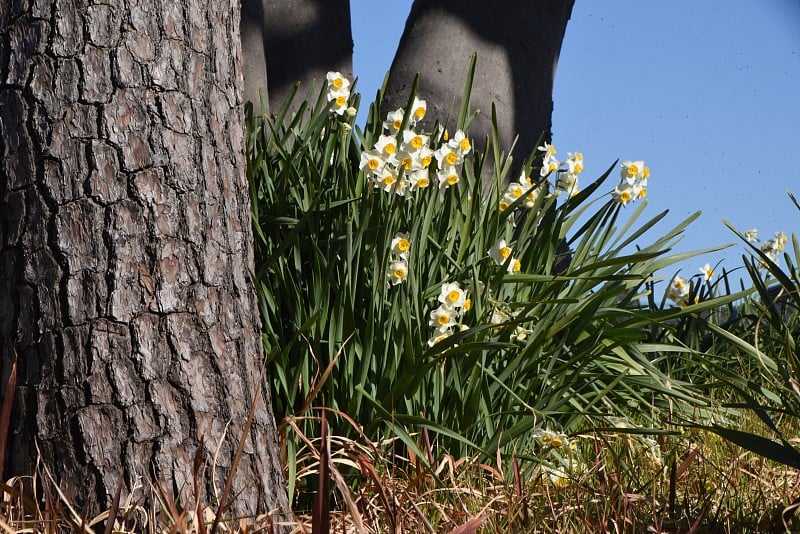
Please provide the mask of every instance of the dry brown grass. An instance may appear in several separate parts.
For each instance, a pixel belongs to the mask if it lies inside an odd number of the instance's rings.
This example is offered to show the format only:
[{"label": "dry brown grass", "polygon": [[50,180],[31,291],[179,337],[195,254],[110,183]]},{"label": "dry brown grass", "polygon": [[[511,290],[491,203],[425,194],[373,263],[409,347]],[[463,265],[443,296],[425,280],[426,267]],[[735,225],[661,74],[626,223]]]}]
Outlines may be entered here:
[{"label": "dry brown grass", "polygon": [[[572,450],[562,449],[561,457],[575,457],[574,466],[557,476],[543,464],[498,456],[489,462],[471,458],[456,458],[439,450],[426,432],[417,436],[424,458],[413,455],[397,440],[373,442],[362,436],[357,440],[336,436],[304,437],[298,456],[294,501],[298,507],[292,532],[376,533],[395,532],[468,534],[474,532],[792,532],[800,527],[794,516],[800,498],[800,473],[739,449],[711,433],[687,433],[662,436],[653,441],[633,434],[607,433],[571,437]],[[181,509],[163,492],[160,512],[145,509],[128,499],[95,517],[85,517],[62,496],[42,465],[34,476],[12,478],[2,485],[3,498],[0,510],[0,532],[211,532],[219,505]],[[221,514],[217,532],[272,532],[268,517],[233,519]],[[316,509],[300,509],[301,503],[309,503],[322,488],[330,500]],[[529,452],[545,462],[552,458],[552,451],[544,448]],[[318,474],[327,470],[331,485],[320,484]]]}]

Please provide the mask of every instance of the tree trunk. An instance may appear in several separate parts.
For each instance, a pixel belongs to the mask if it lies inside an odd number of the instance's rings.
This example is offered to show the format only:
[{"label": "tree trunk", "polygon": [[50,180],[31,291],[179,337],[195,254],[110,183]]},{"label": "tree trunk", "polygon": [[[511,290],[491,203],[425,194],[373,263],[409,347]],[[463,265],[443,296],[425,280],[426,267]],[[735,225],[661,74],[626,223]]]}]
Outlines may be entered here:
[{"label": "tree trunk", "polygon": [[208,504],[224,484],[256,394],[260,397],[233,484],[235,512],[285,514],[288,509],[267,382],[262,376],[263,358],[254,292],[248,273],[253,267],[248,191],[244,162],[238,2],[131,0],[91,3],[80,0],[3,0],[0,4],[0,248],[0,347],[3,387],[16,356],[19,365],[6,475],[32,474],[38,454],[77,508],[105,509],[119,484],[153,506],[150,481],[156,480],[191,507],[194,457],[199,449],[203,459],[198,497]]},{"label": "tree trunk", "polygon": [[391,68],[389,82],[382,110],[384,114],[406,104],[415,74],[420,73],[419,97],[427,101],[429,129],[433,120],[447,121],[451,127],[457,117],[470,56],[477,51],[477,64],[471,99],[471,108],[480,110],[480,114],[472,125],[470,135],[480,147],[485,136],[491,136],[491,105],[496,105],[501,149],[507,152],[518,133],[519,139],[515,152],[518,162],[527,157],[541,135],[548,141],[551,135],[552,91],[557,62],[568,19],[572,11],[573,0],[554,0],[485,2],[481,0],[415,0]]},{"label": "tree trunk", "polygon": [[[270,110],[274,113],[278,111],[296,83],[301,82],[298,95],[290,109],[295,110],[308,95],[314,100],[325,82],[327,71],[339,71],[352,80],[352,54],[353,46],[351,29],[349,0],[247,0],[263,2],[263,22],[264,54],[266,58]],[[246,48],[243,52],[246,58],[254,52]]]},{"label": "tree trunk", "polygon": [[241,37],[244,86],[244,101],[253,102],[255,114],[270,114],[266,57],[264,33],[265,27],[263,0],[242,0],[240,29]]}]

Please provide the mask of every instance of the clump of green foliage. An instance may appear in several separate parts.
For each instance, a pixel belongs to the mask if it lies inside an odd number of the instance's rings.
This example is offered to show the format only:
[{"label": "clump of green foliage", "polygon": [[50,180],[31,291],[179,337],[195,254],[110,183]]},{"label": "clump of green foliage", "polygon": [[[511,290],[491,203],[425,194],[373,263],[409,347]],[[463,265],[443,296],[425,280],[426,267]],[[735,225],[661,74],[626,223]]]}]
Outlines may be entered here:
[{"label": "clump of green foliage", "polygon": [[[510,176],[514,163],[491,138],[479,152],[468,138],[470,74],[459,115],[453,124],[435,124],[430,132],[415,127],[422,103],[413,91],[402,110],[380,110],[381,89],[362,132],[346,108],[358,106],[358,96],[334,73],[313,106],[307,102],[290,118],[285,105],[275,118],[248,116],[247,152],[256,239],[256,283],[259,295],[277,419],[286,421],[325,406],[336,432],[362,427],[365,436],[395,435],[422,457],[412,433],[431,429],[451,452],[526,455],[545,431],[568,435],[623,420],[654,427],[669,413],[694,411],[708,404],[703,394],[671,372],[690,352],[684,346],[654,342],[651,329],[711,310],[737,298],[732,294],[679,307],[646,305],[655,275],[691,255],[669,253],[696,214],[659,236],[648,238],[665,212],[642,221],[646,200],[633,207],[631,191],[641,192],[641,171],[624,164],[622,186],[604,187],[616,164],[580,191],[576,182],[584,161],[574,153],[560,163],[547,143],[518,166],[520,175]],[[297,439],[286,437],[291,473]],[[303,419],[303,431],[314,436],[313,419]],[[640,179],[624,181],[627,172]]]}]

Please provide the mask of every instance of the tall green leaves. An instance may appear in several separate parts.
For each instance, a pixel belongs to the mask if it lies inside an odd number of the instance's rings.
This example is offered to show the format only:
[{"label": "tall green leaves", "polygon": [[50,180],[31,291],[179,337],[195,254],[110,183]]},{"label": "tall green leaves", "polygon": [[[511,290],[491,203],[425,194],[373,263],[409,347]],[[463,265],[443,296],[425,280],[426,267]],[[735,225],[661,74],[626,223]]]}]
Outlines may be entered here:
[{"label": "tall green leaves", "polygon": [[[643,221],[643,208],[624,207],[608,195],[606,181],[614,166],[574,196],[551,193],[552,184],[524,181],[530,173],[537,177],[542,154],[535,151],[523,167],[524,194],[507,201],[510,163],[493,139],[482,154],[468,153],[452,186],[439,189],[433,170],[431,185],[398,192],[399,185],[383,187],[358,168],[367,165],[361,157],[383,134],[384,109],[373,103],[363,134],[346,115],[331,114],[322,94],[313,107],[306,103],[295,117],[248,118],[248,165],[256,237],[256,279],[273,381],[273,402],[278,418],[306,415],[312,406],[326,406],[348,415],[374,437],[388,430],[415,447],[410,433],[423,427],[439,431],[439,439],[465,451],[476,445],[486,452],[523,450],[532,442],[535,429],[546,425],[576,432],[610,415],[626,415],[647,422],[670,397],[700,402],[695,390],[668,374],[663,352],[654,353],[648,328],[665,319],[691,315],[722,303],[723,299],[681,309],[647,305],[648,294],[655,289],[653,274],[684,258],[668,253],[693,216],[661,236],[648,239],[663,214]],[[470,297],[439,341],[430,322],[445,283],[456,283]],[[410,243],[403,272],[392,280],[393,243],[402,234]],[[446,124],[430,133],[432,151],[447,143]],[[502,239],[509,259],[498,265],[489,250],[500,250]],[[470,122],[466,100],[455,127]],[[408,127],[414,93],[401,120]],[[346,422],[332,418],[338,432],[347,433]]]}]

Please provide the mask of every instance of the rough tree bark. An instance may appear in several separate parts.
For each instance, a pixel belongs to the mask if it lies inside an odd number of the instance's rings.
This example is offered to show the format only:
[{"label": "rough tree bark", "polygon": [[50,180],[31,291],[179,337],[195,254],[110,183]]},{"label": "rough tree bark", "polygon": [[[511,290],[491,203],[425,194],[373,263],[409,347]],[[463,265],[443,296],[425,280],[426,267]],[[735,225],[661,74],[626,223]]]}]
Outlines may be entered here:
[{"label": "rough tree bark", "polygon": [[4,386],[16,355],[19,367],[6,475],[32,473],[38,453],[77,507],[105,508],[120,482],[126,495],[138,483],[156,479],[191,504],[193,460],[199,448],[206,463],[200,498],[209,503],[214,496],[209,460],[216,454],[216,484],[220,490],[230,467],[254,396],[260,390],[260,399],[233,486],[238,513],[287,512],[287,501],[277,451],[277,438],[263,366],[256,301],[248,272],[252,267],[251,229],[244,158],[237,1],[116,0],[94,3],[77,0],[3,0],[0,4],[0,151],[0,359]]},{"label": "rough tree bark", "polygon": [[[296,83],[300,81],[300,89],[291,109],[295,110],[309,93],[314,98],[324,82],[328,71],[339,71],[352,79],[352,54],[353,46],[351,29],[349,0],[243,0],[242,9],[243,27],[249,28],[248,33],[243,35],[243,54],[249,67],[244,73],[246,89],[245,99],[258,103],[258,89],[265,79],[268,84],[268,97],[269,109],[274,113],[279,109]],[[264,64],[259,64],[259,53],[264,59]]]},{"label": "rough tree bark", "polygon": [[392,65],[383,107],[384,113],[406,104],[415,75],[420,74],[419,96],[428,102],[428,123],[422,123],[430,128],[433,120],[453,122],[457,116],[470,57],[477,51],[477,64],[471,99],[471,107],[481,112],[471,126],[470,134],[480,146],[484,137],[491,135],[491,105],[496,105],[501,149],[508,152],[517,133],[520,137],[515,152],[518,161],[528,156],[540,135],[549,141],[551,134],[552,90],[559,53],[574,0],[505,0],[494,2],[479,0],[415,0],[410,13]]}]

